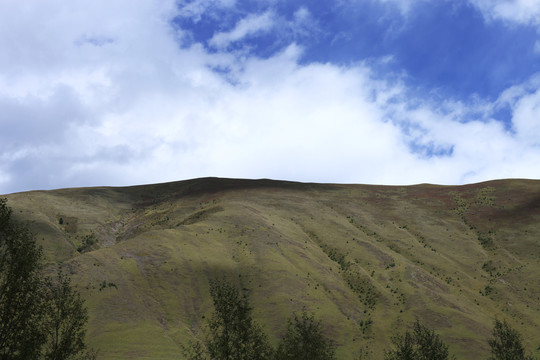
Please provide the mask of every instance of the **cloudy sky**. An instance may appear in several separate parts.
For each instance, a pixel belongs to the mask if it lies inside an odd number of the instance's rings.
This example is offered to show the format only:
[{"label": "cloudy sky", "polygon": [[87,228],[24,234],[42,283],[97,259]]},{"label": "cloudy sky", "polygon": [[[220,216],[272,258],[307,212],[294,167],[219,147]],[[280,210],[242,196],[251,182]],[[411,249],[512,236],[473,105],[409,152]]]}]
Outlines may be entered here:
[{"label": "cloudy sky", "polygon": [[328,1],[298,0],[0,0],[0,193],[65,187],[154,183],[207,176],[280,179],[320,182],[399,184],[423,183],[460,184],[507,177],[540,178],[540,0],[340,0]]}]

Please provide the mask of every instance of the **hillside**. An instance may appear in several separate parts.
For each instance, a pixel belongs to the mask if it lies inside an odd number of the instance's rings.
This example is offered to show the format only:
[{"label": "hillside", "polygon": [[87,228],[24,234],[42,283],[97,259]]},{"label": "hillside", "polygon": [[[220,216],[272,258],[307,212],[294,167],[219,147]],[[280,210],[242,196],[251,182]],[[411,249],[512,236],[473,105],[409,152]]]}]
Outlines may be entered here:
[{"label": "hillside", "polygon": [[208,289],[208,278],[227,277],[249,292],[256,318],[276,342],[290,314],[305,307],[323,321],[330,337],[338,343],[338,359],[352,359],[362,351],[370,353],[373,359],[381,359],[393,333],[417,318],[440,334],[458,359],[479,359],[488,356],[487,343],[495,317],[507,319],[523,335],[527,350],[540,352],[540,180],[506,180],[461,186],[381,186],[295,183],[281,181],[204,178],[172,183],[120,188],[87,188],[19,193],[6,196],[16,218],[28,222],[42,244],[49,262],[63,262],[70,270],[89,307],[89,343],[99,349],[102,359],[181,359],[179,345],[200,334],[204,319],[212,310]]}]

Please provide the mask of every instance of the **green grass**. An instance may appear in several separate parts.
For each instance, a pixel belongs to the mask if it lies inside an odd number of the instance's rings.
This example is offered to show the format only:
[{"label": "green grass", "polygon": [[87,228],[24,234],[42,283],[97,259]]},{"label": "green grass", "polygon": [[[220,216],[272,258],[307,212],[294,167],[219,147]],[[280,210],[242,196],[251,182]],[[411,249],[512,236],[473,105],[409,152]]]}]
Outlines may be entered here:
[{"label": "green grass", "polygon": [[[353,359],[355,354],[367,349],[374,359],[381,359],[393,333],[418,318],[439,333],[459,359],[478,359],[488,356],[487,342],[495,317],[505,318],[523,335],[527,348],[534,352],[540,344],[540,242],[540,181],[509,180],[455,187],[426,185],[404,187],[306,184],[263,180],[257,181],[208,178],[142,187],[74,189],[8,195],[8,202],[18,219],[28,222],[42,244],[48,261],[64,263],[73,272],[74,281],[87,300],[90,313],[88,342],[99,349],[101,359],[130,358],[151,359],[180,358],[180,345],[199,335],[212,308],[208,287],[208,279],[226,277],[249,293],[255,316],[268,332],[273,343],[277,343],[292,312],[306,308],[323,321],[328,335],[336,341],[338,359]],[[85,236],[93,233],[99,241],[86,252],[77,252]],[[367,291],[374,294],[372,307],[365,304]],[[100,289],[102,282],[115,285]],[[490,245],[482,244],[485,238],[490,238]]]}]

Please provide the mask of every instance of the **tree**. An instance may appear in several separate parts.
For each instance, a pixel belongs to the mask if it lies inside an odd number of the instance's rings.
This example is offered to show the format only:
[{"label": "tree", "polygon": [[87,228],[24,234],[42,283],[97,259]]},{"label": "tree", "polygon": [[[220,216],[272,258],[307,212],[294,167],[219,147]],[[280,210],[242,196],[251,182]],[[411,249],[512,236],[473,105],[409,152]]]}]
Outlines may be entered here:
[{"label": "tree", "polygon": [[496,319],[492,333],[492,337],[488,342],[491,349],[491,356],[488,360],[534,360],[532,356],[526,356],[524,347],[522,343],[521,335],[508,324],[505,320],[501,322],[500,320]]},{"label": "tree", "polygon": [[[241,294],[236,287],[226,281],[212,280],[210,284],[210,290],[215,310],[208,322],[208,331],[203,342],[210,359],[217,360],[262,360],[271,359],[273,355],[273,349],[269,344],[267,338],[262,329],[252,318],[251,313],[252,309],[246,294]],[[204,359],[201,343],[194,343],[183,353],[190,359]]]},{"label": "tree", "polygon": [[79,294],[72,287],[68,277],[60,273],[56,282],[42,275],[42,251],[27,227],[17,223],[11,218],[12,212],[5,199],[0,199],[0,359],[4,360],[33,359],[71,359],[77,357],[93,358],[95,354],[91,351],[85,352],[84,336],[87,313]]},{"label": "tree", "polygon": [[287,329],[278,347],[276,354],[276,360],[331,360],[335,359],[334,346],[323,334],[322,327],[319,321],[315,321],[313,315],[309,315],[304,311],[300,317],[295,313],[293,318],[288,320]]},{"label": "tree", "polygon": [[413,329],[411,333],[408,329],[403,335],[395,335],[392,339],[395,349],[386,352],[385,357],[386,360],[445,360],[449,359],[449,353],[448,348],[436,333],[424,326],[417,320],[413,325]]},{"label": "tree", "polygon": [[40,274],[42,253],[28,229],[12,221],[11,217],[12,213],[11,209],[7,207],[5,199],[0,199],[0,359],[35,359],[39,357],[41,348],[46,340],[44,325],[45,308],[43,283]]},{"label": "tree", "polygon": [[195,340],[196,341],[189,341],[187,345],[187,346],[182,344],[181,347],[183,353],[185,358],[189,360],[206,360],[207,358],[207,354],[203,344],[199,341]]},{"label": "tree", "polygon": [[47,310],[48,315],[47,318],[47,343],[45,347],[45,359],[52,360],[69,359],[83,352],[86,348],[84,340],[86,332],[85,326],[88,319],[87,311],[84,306],[84,302],[79,293],[74,290],[71,285],[71,280],[59,269],[56,281],[47,280],[48,297]]},{"label": "tree", "polygon": [[417,353],[415,340],[414,336],[411,332],[407,331],[402,335],[396,335],[392,337],[392,342],[396,348],[385,353],[385,360],[417,360]]}]

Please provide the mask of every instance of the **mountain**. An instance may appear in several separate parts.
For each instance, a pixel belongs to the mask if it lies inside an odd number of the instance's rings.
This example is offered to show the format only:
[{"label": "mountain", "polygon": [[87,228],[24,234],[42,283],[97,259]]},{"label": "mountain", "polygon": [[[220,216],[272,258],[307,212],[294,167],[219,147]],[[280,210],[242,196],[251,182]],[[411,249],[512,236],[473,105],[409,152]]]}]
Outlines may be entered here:
[{"label": "mountain", "polygon": [[201,334],[201,329],[212,310],[208,279],[227,278],[249,294],[255,317],[264,327],[273,342],[277,342],[291,313],[305,308],[322,321],[329,337],[336,341],[338,359],[354,359],[362,352],[380,360],[394,333],[403,330],[416,319],[438,332],[458,359],[479,359],[488,357],[488,341],[495,318],[506,319],[522,334],[527,350],[539,354],[540,347],[540,180],[505,180],[460,186],[381,186],[301,183],[279,181],[204,178],[171,183],[119,188],[84,188],[29,192],[5,195],[16,219],[27,222],[43,247],[48,263],[63,263],[86,300],[90,315],[88,337],[90,344],[99,349],[102,359],[181,359],[180,345]]}]

